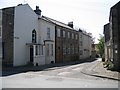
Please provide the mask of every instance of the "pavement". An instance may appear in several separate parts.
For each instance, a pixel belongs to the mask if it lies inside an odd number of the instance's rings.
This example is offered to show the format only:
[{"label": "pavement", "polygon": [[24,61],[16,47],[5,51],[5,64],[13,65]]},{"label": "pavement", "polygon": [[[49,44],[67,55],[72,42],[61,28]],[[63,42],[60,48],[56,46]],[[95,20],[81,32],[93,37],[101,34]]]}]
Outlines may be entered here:
[{"label": "pavement", "polygon": [[91,67],[86,69],[86,70],[81,71],[85,74],[92,76],[103,78],[111,79],[120,81],[120,72],[115,71],[107,70],[107,68],[104,68],[103,63],[101,59],[102,58],[99,58],[97,63]]}]

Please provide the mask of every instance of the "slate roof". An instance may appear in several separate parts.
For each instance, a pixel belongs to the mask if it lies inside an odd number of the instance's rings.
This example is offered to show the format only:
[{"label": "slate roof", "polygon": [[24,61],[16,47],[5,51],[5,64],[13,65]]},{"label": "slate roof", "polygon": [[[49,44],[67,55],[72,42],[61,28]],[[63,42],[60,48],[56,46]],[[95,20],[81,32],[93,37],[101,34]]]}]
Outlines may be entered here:
[{"label": "slate roof", "polygon": [[55,24],[69,29],[73,30],[75,30],[66,24],[56,20],[50,18],[45,16],[42,16],[42,18],[46,20]]}]

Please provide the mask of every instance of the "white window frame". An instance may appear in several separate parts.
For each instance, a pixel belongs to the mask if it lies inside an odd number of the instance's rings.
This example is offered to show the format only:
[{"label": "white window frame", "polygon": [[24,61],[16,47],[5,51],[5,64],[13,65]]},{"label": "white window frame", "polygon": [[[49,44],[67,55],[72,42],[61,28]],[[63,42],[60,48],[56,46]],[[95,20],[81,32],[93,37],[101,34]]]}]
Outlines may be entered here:
[{"label": "white window frame", "polygon": [[48,26],[47,31],[47,39],[50,39],[51,38],[50,35],[51,37],[50,32],[50,28]]}]

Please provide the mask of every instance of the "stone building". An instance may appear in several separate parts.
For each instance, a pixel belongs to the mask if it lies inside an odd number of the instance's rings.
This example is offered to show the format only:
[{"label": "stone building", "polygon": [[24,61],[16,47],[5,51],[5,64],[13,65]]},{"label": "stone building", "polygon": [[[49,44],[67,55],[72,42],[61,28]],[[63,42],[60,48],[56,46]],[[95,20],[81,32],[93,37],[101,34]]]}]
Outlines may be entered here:
[{"label": "stone building", "polygon": [[105,61],[110,60],[111,56],[111,52],[110,39],[110,28],[109,30],[110,25],[109,22],[108,24],[104,25],[104,33],[105,37],[104,35],[104,40],[105,44],[104,42],[105,51],[104,49],[105,57]]},{"label": "stone building", "polygon": [[[89,58],[91,55],[91,38],[89,34],[83,32],[81,33],[82,37],[83,38],[79,38],[80,34],[80,32],[74,29],[73,22],[70,22],[67,24],[61,22],[42,15],[41,16],[41,11],[38,6],[36,6],[36,10],[32,10],[32,8],[27,4],[19,4],[18,6],[12,7],[4,8],[0,10],[0,57],[4,65],[19,66],[28,64],[41,65],[53,63],[61,63],[65,62],[74,61],[81,59]],[[80,50],[82,53],[82,57],[80,57]],[[79,46],[80,42],[82,42],[81,45],[80,44]]]},{"label": "stone building", "polygon": [[88,35],[90,34],[85,31],[83,31],[79,29],[79,59],[86,59],[91,57],[92,53],[92,39],[91,35]]},{"label": "stone building", "polygon": [[[119,57],[120,59],[120,0],[119,2],[112,7],[111,6],[109,20],[109,24],[105,25],[104,27],[105,41],[107,44],[105,45],[108,45],[109,51],[108,49],[109,53],[107,53],[107,57],[110,57],[108,59],[114,64],[114,68],[117,70],[120,70],[120,66],[119,65],[120,61]],[[106,51],[106,46],[105,49]],[[110,30],[107,30],[108,29]]]},{"label": "stone building", "polygon": [[2,61],[2,10],[0,10],[0,61]]},{"label": "stone building", "polygon": [[55,57],[56,63],[59,63],[72,61],[79,60],[79,43],[78,45],[79,36],[78,31],[74,30],[73,26],[73,22],[69,22],[68,25],[56,20],[46,17],[44,18],[46,18],[52,22],[56,25],[55,28]]}]

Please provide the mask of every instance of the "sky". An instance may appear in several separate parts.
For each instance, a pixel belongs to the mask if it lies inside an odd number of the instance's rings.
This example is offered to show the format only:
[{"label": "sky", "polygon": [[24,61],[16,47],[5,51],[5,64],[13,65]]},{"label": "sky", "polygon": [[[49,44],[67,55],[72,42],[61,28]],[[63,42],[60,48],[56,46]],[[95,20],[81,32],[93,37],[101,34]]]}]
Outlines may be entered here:
[{"label": "sky", "polygon": [[103,34],[103,26],[109,22],[109,18],[110,8],[118,2],[120,1],[118,0],[0,0],[0,9],[7,7],[15,6],[22,3],[23,4],[29,4],[32,9],[35,10],[36,6],[40,6],[39,7],[42,11],[42,15],[49,17],[62,22],[67,24],[68,22],[73,21],[74,27],[75,28],[82,28],[80,29],[84,30],[89,33],[89,32],[92,33],[93,37],[94,39],[95,37],[95,43],[98,43],[99,34]]}]

